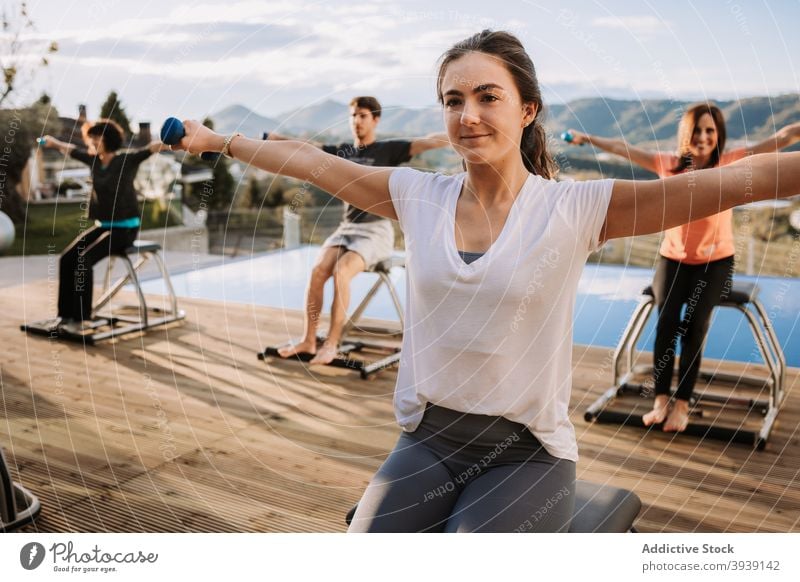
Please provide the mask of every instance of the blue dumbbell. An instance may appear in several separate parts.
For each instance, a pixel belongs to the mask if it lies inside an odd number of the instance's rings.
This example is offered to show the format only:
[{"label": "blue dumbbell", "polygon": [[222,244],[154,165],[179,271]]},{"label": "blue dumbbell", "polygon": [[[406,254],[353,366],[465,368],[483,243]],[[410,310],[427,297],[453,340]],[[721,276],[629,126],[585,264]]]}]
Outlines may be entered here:
[{"label": "blue dumbbell", "polygon": [[[566,142],[569,143],[573,143],[574,139],[574,135],[569,131],[566,131],[561,134],[561,139]],[[584,144],[585,143],[581,143],[577,145],[583,146]]]},{"label": "blue dumbbell", "polygon": [[36,143],[40,146],[44,146],[46,144],[46,140],[44,137],[40,137],[36,139]]},{"label": "blue dumbbell", "polygon": [[[168,145],[177,145],[185,135],[185,129],[183,123],[178,119],[173,117],[166,119],[161,129],[160,136],[162,142]],[[220,154],[215,152],[202,152],[200,158],[206,161],[216,161]]]}]

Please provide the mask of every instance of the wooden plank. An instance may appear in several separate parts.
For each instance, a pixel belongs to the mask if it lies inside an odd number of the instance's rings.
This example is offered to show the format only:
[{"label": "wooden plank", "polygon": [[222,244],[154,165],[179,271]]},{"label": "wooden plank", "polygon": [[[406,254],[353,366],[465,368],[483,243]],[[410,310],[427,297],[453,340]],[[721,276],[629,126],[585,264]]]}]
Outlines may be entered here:
[{"label": "wooden plank", "polygon": [[[395,371],[386,371],[365,382],[352,372],[273,359],[258,361],[256,353],[300,333],[303,314],[238,304],[182,299],[188,318],[184,325],[91,347],[61,343],[20,333],[17,326],[25,319],[40,319],[54,307],[45,281],[0,291],[0,338],[8,348],[0,372],[0,437],[15,479],[31,489],[43,502],[43,516],[29,531],[344,531],[343,519],[400,434],[391,410]],[[574,347],[574,387],[569,407],[580,447],[579,477],[633,489],[645,504],[636,525],[640,531],[695,531],[699,532],[800,531],[800,370],[789,370],[786,401],[766,450],[625,427],[584,423],[583,410],[612,382],[608,348]],[[731,362],[705,362],[725,372],[763,371],[763,367]]]}]

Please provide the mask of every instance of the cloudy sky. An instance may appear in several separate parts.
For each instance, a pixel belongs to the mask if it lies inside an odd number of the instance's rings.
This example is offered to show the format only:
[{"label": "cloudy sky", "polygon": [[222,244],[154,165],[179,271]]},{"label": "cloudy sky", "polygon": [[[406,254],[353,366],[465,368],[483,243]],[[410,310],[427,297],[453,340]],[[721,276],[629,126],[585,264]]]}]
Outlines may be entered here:
[{"label": "cloudy sky", "polygon": [[91,118],[111,89],[118,91],[131,118],[159,122],[169,114],[195,118],[238,102],[268,117],[330,98],[346,102],[352,94],[376,94],[385,104],[427,108],[436,104],[432,80],[436,58],[454,42],[485,27],[511,30],[521,38],[534,60],[548,102],[563,102],[577,97],[600,96],[631,98],[727,98],[800,92],[800,0],[706,0],[663,2],[616,0],[566,0],[402,1],[228,0],[224,2],[144,0],[28,0],[37,31],[26,46],[36,48],[35,41],[57,40],[60,50],[24,89],[34,98],[45,89],[62,114],[72,114],[80,103],[87,103]]}]

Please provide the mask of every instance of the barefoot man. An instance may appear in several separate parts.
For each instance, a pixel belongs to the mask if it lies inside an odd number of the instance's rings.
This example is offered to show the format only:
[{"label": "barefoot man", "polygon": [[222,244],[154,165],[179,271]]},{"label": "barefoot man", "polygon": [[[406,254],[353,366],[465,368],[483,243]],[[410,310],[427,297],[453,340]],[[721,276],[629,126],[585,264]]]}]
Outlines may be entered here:
[{"label": "barefoot man", "polygon": [[[338,228],[324,243],[312,271],[306,294],[306,308],[303,340],[278,350],[281,357],[288,357],[298,353],[316,354],[310,364],[329,364],[337,355],[350,301],[350,285],[353,278],[359,273],[390,257],[394,248],[394,229],[390,220],[345,204],[344,218]],[[324,151],[364,165],[377,166],[396,166],[425,151],[450,145],[445,132],[411,140],[376,141],[376,130],[381,114],[381,106],[375,97],[363,96],[352,99],[350,103],[350,125],[354,140],[352,144],[328,145],[317,144]],[[323,292],[326,281],[332,277],[334,282],[334,294],[328,335],[321,348],[317,351],[317,328],[323,304]],[[266,139],[291,139],[270,132]]]}]

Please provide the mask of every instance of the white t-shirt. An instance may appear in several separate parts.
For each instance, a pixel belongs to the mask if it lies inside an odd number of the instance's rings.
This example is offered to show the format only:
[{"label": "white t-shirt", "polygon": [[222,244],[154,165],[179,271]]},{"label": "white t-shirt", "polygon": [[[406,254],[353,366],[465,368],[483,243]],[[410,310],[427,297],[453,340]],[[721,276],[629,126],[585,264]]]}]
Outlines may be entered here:
[{"label": "white t-shirt", "polygon": [[551,455],[577,461],[577,442],[568,414],[571,381],[573,307],[580,276],[589,253],[597,248],[614,181],[556,182],[530,174],[511,209],[503,230],[484,256],[467,265],[459,255],[454,239],[456,206],[466,173],[450,176],[423,172],[401,167],[391,174],[388,188],[405,237],[407,281],[404,336],[394,401],[396,417],[403,430],[412,431],[419,425],[427,402],[465,413],[500,416],[527,426]]}]

